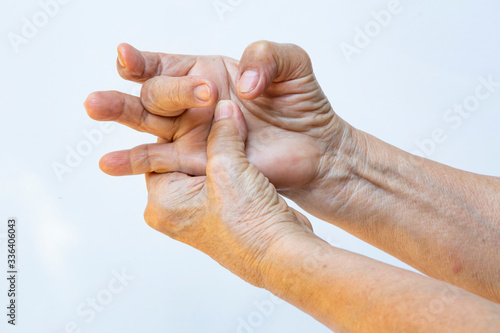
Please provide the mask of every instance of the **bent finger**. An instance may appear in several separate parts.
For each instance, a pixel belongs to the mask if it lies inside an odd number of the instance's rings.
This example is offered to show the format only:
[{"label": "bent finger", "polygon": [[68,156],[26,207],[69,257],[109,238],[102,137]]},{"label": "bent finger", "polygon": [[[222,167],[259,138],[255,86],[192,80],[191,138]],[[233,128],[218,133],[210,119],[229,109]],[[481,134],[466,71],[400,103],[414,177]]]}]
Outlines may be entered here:
[{"label": "bent finger", "polygon": [[296,45],[292,44],[283,44],[266,41],[260,41],[252,44],[247,47],[240,61],[237,77],[237,82],[238,92],[241,97],[250,100],[259,97],[272,83],[292,80],[301,78],[309,75],[313,73],[311,61],[308,55],[303,49]]},{"label": "bent finger", "polygon": [[163,75],[178,77],[187,75],[190,69],[195,65],[197,57],[189,55],[184,55],[168,54],[156,52],[146,52],[140,51],[128,44],[122,42],[117,49],[118,53],[117,64],[118,73],[123,78],[132,81],[140,83],[144,82],[156,76]]},{"label": "bent finger", "polygon": [[179,77],[158,76],[147,81],[143,86],[141,92],[141,101],[143,106],[150,112],[159,115],[171,117],[181,115],[186,109],[193,108],[199,108],[212,106],[217,101],[218,95],[218,91],[216,85],[209,80],[198,77]]}]

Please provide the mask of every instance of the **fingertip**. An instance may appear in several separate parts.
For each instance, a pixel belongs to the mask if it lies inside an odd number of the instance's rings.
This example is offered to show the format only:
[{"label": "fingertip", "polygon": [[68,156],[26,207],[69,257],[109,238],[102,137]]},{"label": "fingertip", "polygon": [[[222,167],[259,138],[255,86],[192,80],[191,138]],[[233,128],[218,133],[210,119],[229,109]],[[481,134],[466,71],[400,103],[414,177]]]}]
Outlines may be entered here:
[{"label": "fingertip", "polygon": [[217,87],[214,83],[209,80],[203,80],[196,85],[193,91],[195,99],[198,103],[197,107],[204,107],[213,106],[217,102],[218,98],[218,91]]},{"label": "fingertip", "polygon": [[100,96],[98,92],[91,92],[85,100],[83,105],[86,111],[90,118],[97,120],[98,116],[97,109],[98,111],[101,105],[101,100]]},{"label": "fingertip", "polygon": [[91,106],[94,92],[93,92],[89,94],[85,100],[83,104],[84,108],[86,109]]},{"label": "fingertip", "polygon": [[107,154],[102,157],[101,158],[99,162],[99,167],[101,171],[109,175],[113,175],[112,172],[112,168],[110,165],[108,157],[109,154]]},{"label": "fingertip", "polygon": [[238,90],[242,93],[250,93],[255,90],[259,82],[260,75],[257,71],[249,69],[244,71],[241,76],[238,83]]},{"label": "fingertip", "polygon": [[128,175],[132,174],[129,163],[127,151],[118,151],[116,152],[108,153],[101,158],[99,162],[99,168],[105,173],[111,176],[121,176]]},{"label": "fingertip", "polygon": [[262,85],[263,87],[262,78],[262,74],[255,70],[249,69],[247,70],[243,70],[237,83],[237,89],[238,95],[242,98],[247,100],[251,100],[259,97],[262,93]]},{"label": "fingertip", "polygon": [[194,90],[195,97],[199,102],[203,104],[208,102],[212,99],[212,95],[210,87],[206,84],[204,83],[202,84],[197,86]]},{"label": "fingertip", "polygon": [[254,91],[250,93],[245,93],[238,91],[238,96],[243,99],[248,100],[252,100],[260,96],[260,94]]},{"label": "fingertip", "polygon": [[125,47],[124,44],[120,44],[117,48],[117,54],[118,52],[117,61],[118,66],[122,68],[126,68],[126,63],[122,54],[124,54],[123,53],[122,49]]},{"label": "fingertip", "polygon": [[234,106],[234,102],[227,100],[221,100],[217,105],[215,110],[214,117],[214,122],[216,122],[224,119],[233,117],[234,111],[235,113]]},{"label": "fingertip", "polygon": [[214,116],[214,123],[225,119],[232,118],[232,120],[235,124],[239,134],[244,140],[246,140],[247,132],[247,128],[245,119],[243,114],[238,104],[233,101],[229,100],[222,100],[217,104]]},{"label": "fingertip", "polygon": [[117,51],[118,54],[117,59],[117,63],[118,71],[121,76],[125,78],[129,78],[131,76],[139,76],[142,74],[144,67],[144,59],[140,55],[140,51],[135,48],[129,44],[125,43],[118,44]]},{"label": "fingertip", "polygon": [[117,46],[117,51],[119,56],[120,56],[125,60],[127,56],[130,56],[140,51],[131,45],[127,43],[122,43]]},{"label": "fingertip", "polygon": [[102,91],[91,93],[84,102],[84,106],[90,118],[100,121],[109,121],[116,120],[119,115],[121,111],[120,107],[123,103],[123,96],[119,92],[115,91]]},{"label": "fingertip", "polygon": [[129,47],[133,47],[129,44],[124,42],[122,43],[120,43],[117,47],[118,52],[122,51],[121,50],[121,49]]}]

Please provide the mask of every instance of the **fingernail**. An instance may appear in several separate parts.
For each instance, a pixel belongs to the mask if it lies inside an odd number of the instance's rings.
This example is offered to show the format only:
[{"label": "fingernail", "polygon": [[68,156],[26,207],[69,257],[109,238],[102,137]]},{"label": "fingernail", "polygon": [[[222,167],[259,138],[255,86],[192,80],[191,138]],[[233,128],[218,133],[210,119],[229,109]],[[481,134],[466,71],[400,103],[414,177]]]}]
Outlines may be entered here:
[{"label": "fingernail", "polygon": [[231,102],[223,100],[218,103],[216,108],[214,117],[214,121],[218,121],[223,119],[232,117],[233,113],[233,106]]},{"label": "fingernail", "polygon": [[125,68],[126,67],[125,64],[124,59],[123,61],[122,56],[120,52],[118,50],[118,61],[121,67]]},{"label": "fingernail", "polygon": [[243,74],[240,79],[239,86],[239,91],[245,93],[253,91],[256,87],[258,83],[259,79],[259,75],[256,71],[250,70],[246,70]]},{"label": "fingernail", "polygon": [[194,91],[196,98],[204,102],[208,102],[210,100],[211,96],[210,90],[208,86],[209,85],[203,84],[198,86],[197,86]]}]

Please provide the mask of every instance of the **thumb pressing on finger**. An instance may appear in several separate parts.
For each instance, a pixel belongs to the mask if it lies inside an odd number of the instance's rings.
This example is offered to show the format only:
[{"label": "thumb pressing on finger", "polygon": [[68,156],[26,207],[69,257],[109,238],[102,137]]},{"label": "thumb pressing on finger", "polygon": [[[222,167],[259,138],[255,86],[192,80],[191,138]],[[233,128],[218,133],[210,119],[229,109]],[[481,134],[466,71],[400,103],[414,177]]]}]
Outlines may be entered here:
[{"label": "thumb pressing on finger", "polygon": [[208,158],[207,169],[207,175],[223,172],[229,174],[241,173],[246,169],[249,163],[245,154],[245,142],[247,135],[247,129],[245,119],[238,105],[231,101],[220,101],[217,105],[214,116],[214,121],[208,138],[207,147],[207,154]]}]

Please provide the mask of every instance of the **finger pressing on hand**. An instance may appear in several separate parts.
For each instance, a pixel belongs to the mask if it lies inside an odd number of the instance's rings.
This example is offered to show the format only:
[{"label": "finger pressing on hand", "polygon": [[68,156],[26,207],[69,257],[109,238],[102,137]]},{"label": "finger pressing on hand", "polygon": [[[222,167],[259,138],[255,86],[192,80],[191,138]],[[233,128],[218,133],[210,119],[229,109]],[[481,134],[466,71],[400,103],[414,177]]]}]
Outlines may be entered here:
[{"label": "finger pressing on hand", "polygon": [[172,143],[161,143],[141,145],[129,150],[118,151],[107,154],[101,158],[99,165],[102,171],[113,176],[118,176],[142,174],[153,172],[157,173],[178,172],[197,176],[205,174],[206,168],[206,154],[202,151],[194,151],[187,146],[182,142],[174,142]]},{"label": "finger pressing on hand", "polygon": [[309,56],[303,49],[296,45],[292,44],[282,44],[266,41],[260,41],[254,43],[247,47],[240,61],[236,84],[238,93],[242,98],[250,100],[259,97],[272,83],[293,80],[312,74],[312,65]]},{"label": "finger pressing on hand", "polygon": [[207,154],[208,158],[207,165],[207,177],[217,178],[217,174],[223,173],[233,177],[246,170],[249,164],[245,154],[245,142],[247,135],[247,129],[244,117],[240,109],[237,104],[231,101],[222,101],[217,104],[214,116],[214,121],[207,142]]},{"label": "finger pressing on hand", "polygon": [[118,53],[117,64],[118,73],[125,79],[137,82],[142,83],[156,76],[163,75],[178,77],[187,75],[188,71],[196,64],[196,57],[189,55],[180,55],[151,52],[146,52],[140,51],[128,44],[122,42],[117,49]]},{"label": "finger pressing on hand", "polygon": [[218,100],[218,91],[216,85],[209,80],[198,77],[191,76],[187,77],[178,77],[158,76],[145,82],[141,91],[141,101],[144,107],[150,112],[159,115],[171,117],[181,115],[187,108],[199,108],[212,106]]}]

